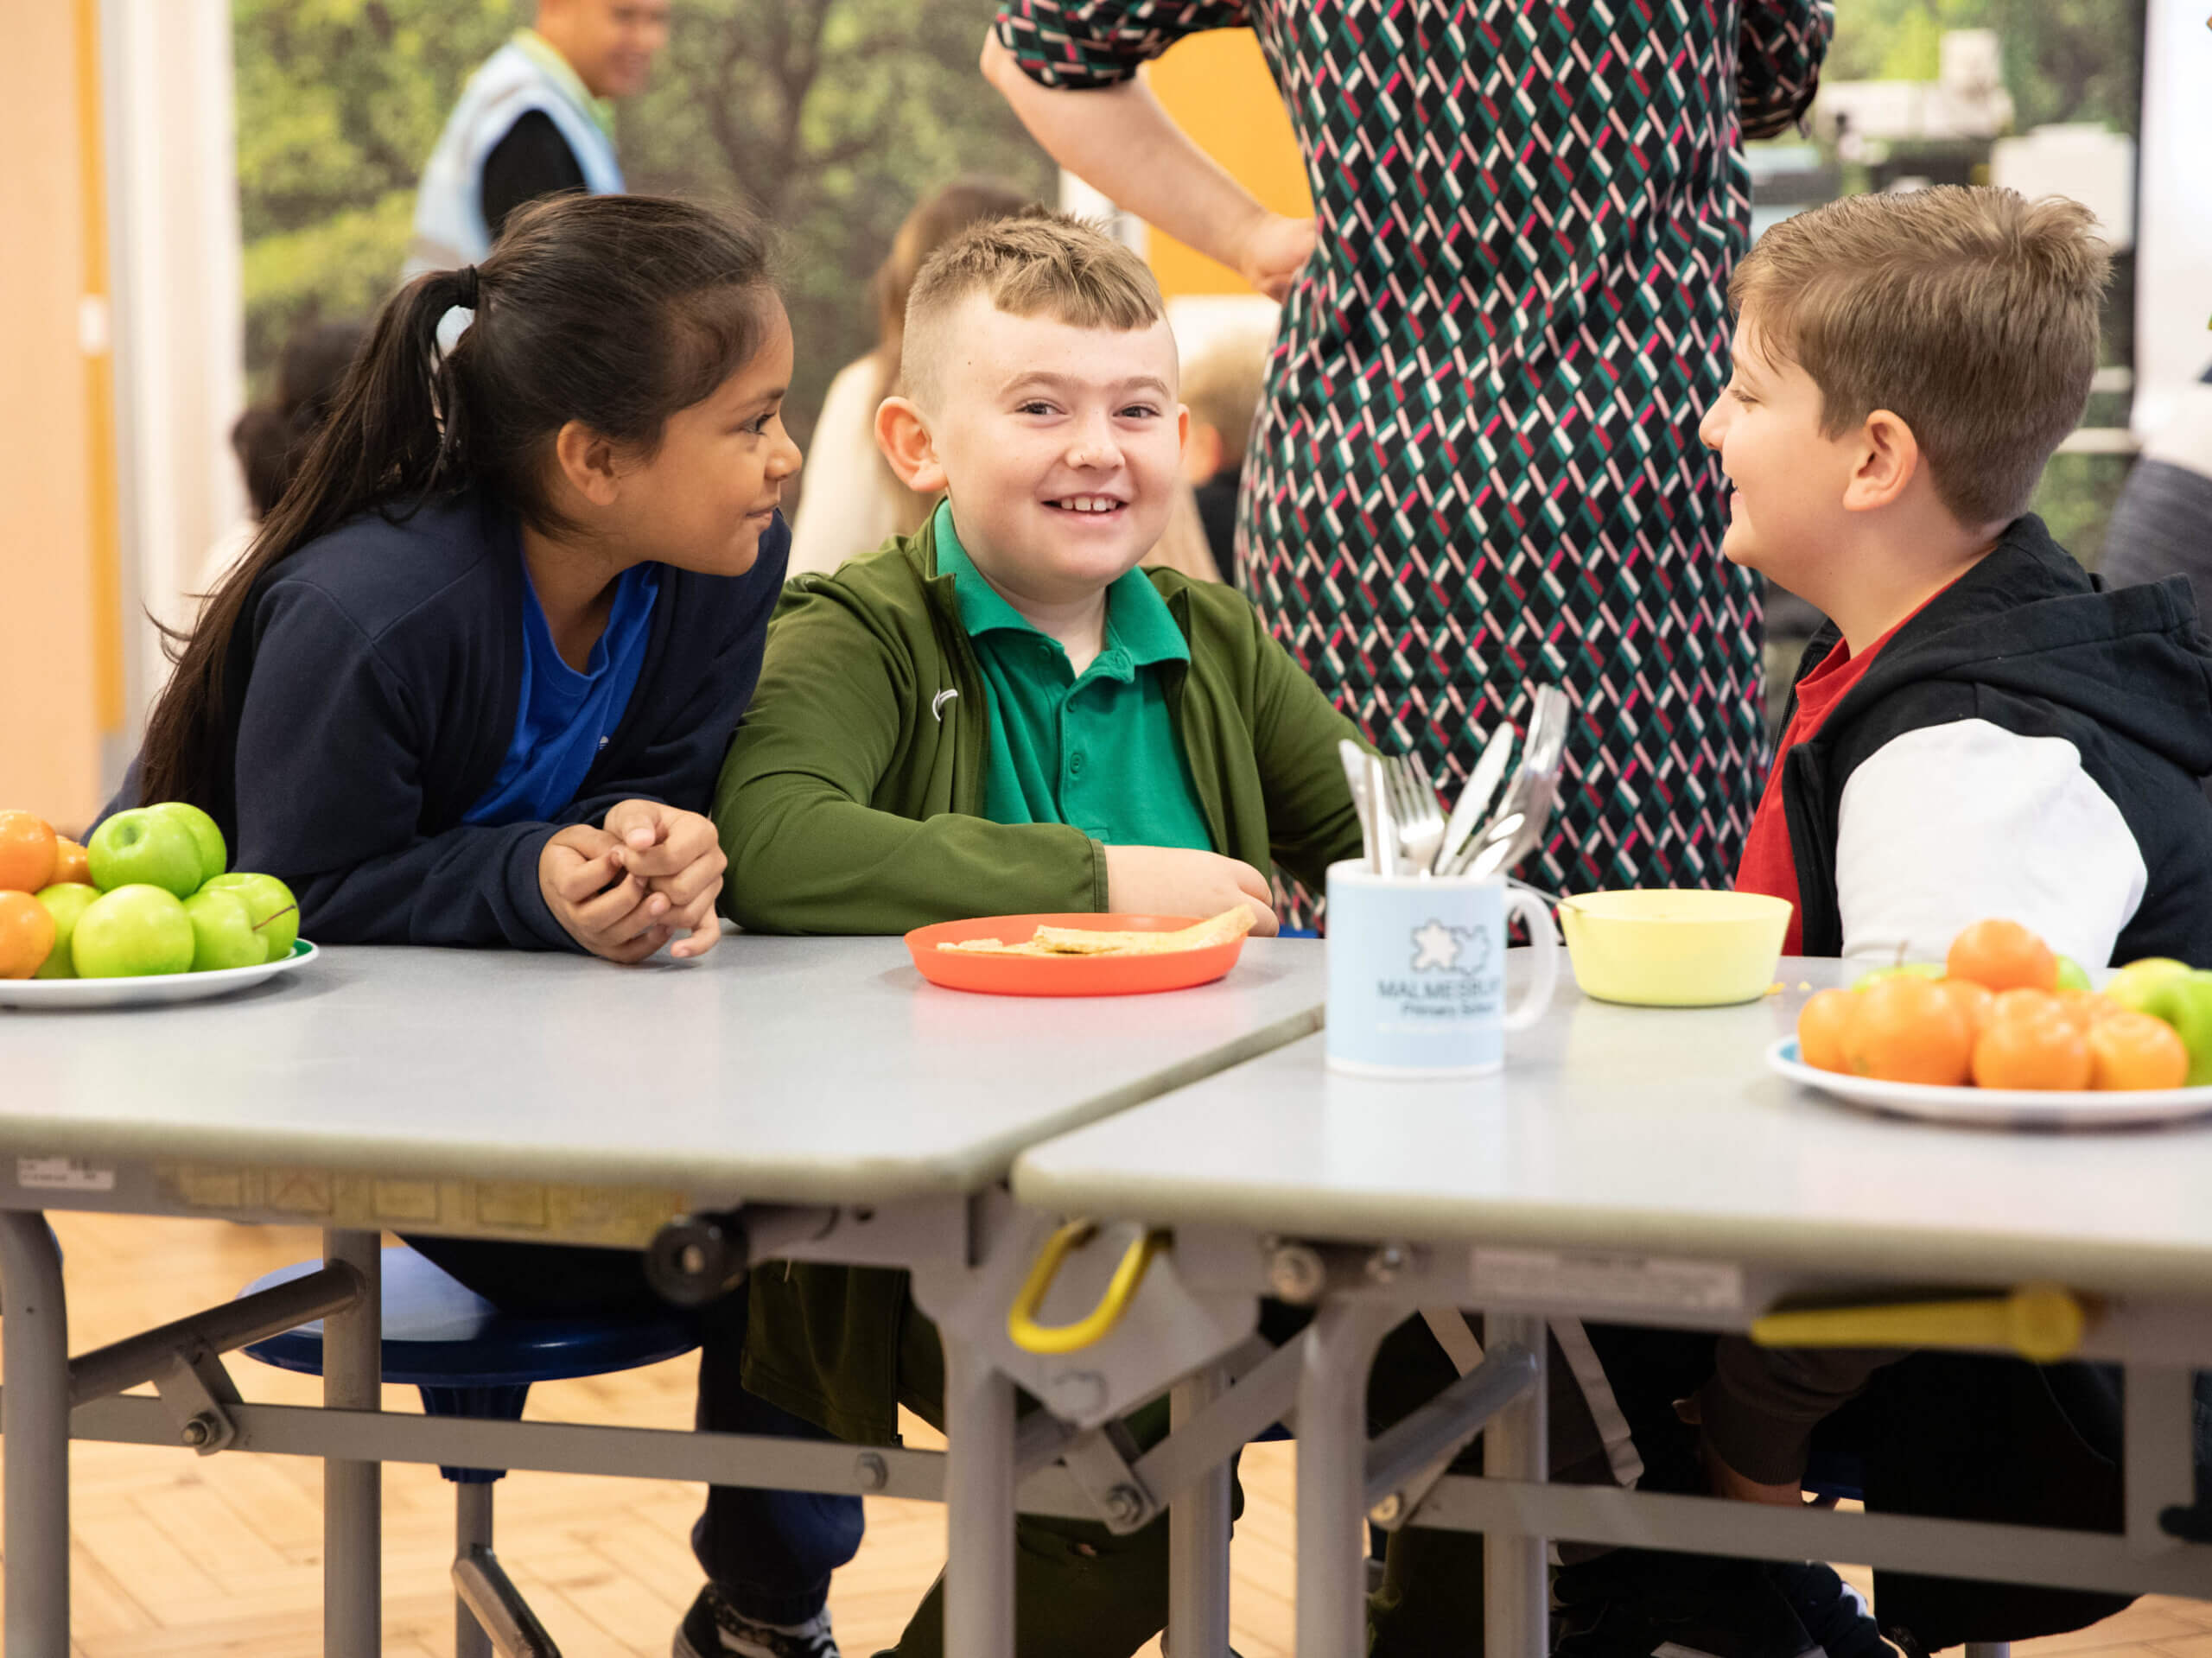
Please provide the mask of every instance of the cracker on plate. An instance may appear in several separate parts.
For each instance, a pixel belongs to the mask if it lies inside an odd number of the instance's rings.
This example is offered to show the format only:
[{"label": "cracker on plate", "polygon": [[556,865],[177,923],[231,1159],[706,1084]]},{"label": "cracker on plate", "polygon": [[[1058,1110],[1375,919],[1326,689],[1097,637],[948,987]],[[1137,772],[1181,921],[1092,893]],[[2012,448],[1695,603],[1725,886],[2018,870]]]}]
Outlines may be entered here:
[{"label": "cracker on plate", "polygon": [[1032,956],[1135,956],[1173,953],[1225,944],[1244,935],[1255,924],[1254,913],[1249,905],[1241,905],[1190,927],[1164,933],[1128,930],[1090,930],[1039,925],[1030,939],[1011,943],[994,938],[940,943],[938,950],[969,953]]}]

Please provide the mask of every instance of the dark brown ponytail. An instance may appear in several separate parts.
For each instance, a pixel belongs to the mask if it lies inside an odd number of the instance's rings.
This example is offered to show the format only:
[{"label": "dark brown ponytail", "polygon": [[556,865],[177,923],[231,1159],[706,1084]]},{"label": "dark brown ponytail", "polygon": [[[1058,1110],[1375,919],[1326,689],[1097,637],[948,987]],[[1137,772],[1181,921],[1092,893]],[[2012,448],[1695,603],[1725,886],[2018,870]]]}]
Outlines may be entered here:
[{"label": "dark brown ponytail", "polygon": [[[541,530],[563,528],[547,488],[551,441],[571,419],[616,441],[650,454],[670,416],[705,398],[750,358],[760,340],[769,281],[767,238],[758,225],[687,203],[650,196],[566,196],[539,201],[512,214],[498,245],[480,266],[416,276],[384,306],[301,467],[244,556],[207,600],[196,626],[174,644],[175,671],[150,714],[140,762],[140,800],[187,799],[223,816],[230,803],[216,799],[228,728],[224,701],[225,664],[257,581],[303,546],[371,510],[404,516],[434,497],[478,487]],[[440,322],[454,308],[474,310],[473,322],[448,353],[438,346]]]}]

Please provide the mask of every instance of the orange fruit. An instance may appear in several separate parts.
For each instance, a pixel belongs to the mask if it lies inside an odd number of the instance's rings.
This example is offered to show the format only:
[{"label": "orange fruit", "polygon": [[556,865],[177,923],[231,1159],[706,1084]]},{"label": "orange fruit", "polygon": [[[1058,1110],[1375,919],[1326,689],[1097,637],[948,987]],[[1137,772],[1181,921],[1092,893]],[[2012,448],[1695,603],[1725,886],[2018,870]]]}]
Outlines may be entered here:
[{"label": "orange fruit", "polygon": [[49,884],[71,883],[91,885],[87,849],[73,840],[56,835],[56,860]]},{"label": "orange fruit", "polygon": [[28,979],[42,965],[54,945],[56,930],[53,916],[35,898],[22,891],[0,891],[0,979]]},{"label": "orange fruit", "polygon": [[2017,922],[1993,918],[1972,924],[1954,939],[1947,956],[1946,968],[1948,976],[1973,980],[1998,993],[2018,987],[2050,991],[2057,988],[2058,959],[2040,937]]},{"label": "orange fruit", "polygon": [[1946,978],[1936,981],[1938,987],[1967,1017],[1970,1031],[1977,1037],[1993,1017],[1995,997],[1986,987],[1970,980]]},{"label": "orange fruit", "polygon": [[2055,993],[2018,987],[1993,995],[1989,1022],[2055,1019],[2081,1026],[2086,1022],[2076,1020]]},{"label": "orange fruit", "polygon": [[1802,1062],[1815,1068],[1840,1072],[1849,1070],[1845,1057],[1845,1032],[1851,1016],[1857,1009],[1858,994],[1844,989],[1825,989],[1814,994],[1801,1011],[1796,1027]]},{"label": "orange fruit", "polygon": [[2054,1006],[2041,1014],[2024,1011],[2007,1019],[2000,1013],[1975,1041],[1972,1058],[1973,1080],[1980,1087],[2009,1089],[2081,1089],[2090,1085],[2092,1062],[2088,1036]]},{"label": "orange fruit", "polygon": [[2189,1071],[2189,1054],[2178,1034],[2163,1021],[2145,1013],[2123,1009],[2097,1021],[2088,1032],[2087,1039],[2093,1064],[2089,1087],[2099,1089],[2162,1089],[2183,1087]]},{"label": "orange fruit", "polygon": [[52,882],[56,858],[56,835],[48,823],[29,812],[18,810],[0,811],[0,888],[33,893]]},{"label": "orange fruit", "polygon": [[1887,1081],[1953,1085],[1967,1082],[1975,1039],[1966,1013],[1934,981],[1911,975],[1897,975],[1880,980],[1853,995],[1858,1002],[1847,1027],[1845,1047],[1849,1069],[1857,1074]]},{"label": "orange fruit", "polygon": [[2073,988],[2056,991],[2056,997],[2063,1013],[2079,1028],[2086,1031],[2118,1012],[2126,1010],[2098,992]]}]

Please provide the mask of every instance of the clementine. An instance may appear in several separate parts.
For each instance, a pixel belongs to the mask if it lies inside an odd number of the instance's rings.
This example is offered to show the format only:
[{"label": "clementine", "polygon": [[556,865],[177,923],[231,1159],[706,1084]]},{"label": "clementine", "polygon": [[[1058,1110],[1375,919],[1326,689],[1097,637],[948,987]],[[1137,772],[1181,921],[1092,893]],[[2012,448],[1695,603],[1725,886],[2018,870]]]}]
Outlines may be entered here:
[{"label": "clementine", "polygon": [[1973,980],[1996,992],[2020,987],[2050,991],[2057,988],[2058,959],[2044,941],[2025,926],[2010,920],[1993,919],[1975,923],[1956,936],[1947,956],[1946,968],[1948,976]]},{"label": "clementine", "polygon": [[2183,1087],[2190,1064],[2187,1049],[2173,1028],[2154,1016],[2124,1009],[2095,1022],[2086,1036],[2093,1064],[2089,1087],[2099,1089],[2162,1089]]},{"label": "clementine", "polygon": [[1936,981],[1938,987],[1967,1017],[1970,1031],[1977,1037],[1993,1017],[1995,996],[1985,987],[1971,980],[1946,978]]},{"label": "clementine", "polygon": [[2018,988],[1999,992],[1993,998],[1990,1022],[2031,1020],[2057,1019],[2082,1028],[2087,1021],[2076,1019],[2056,994],[2031,988]]},{"label": "clementine", "polygon": [[91,885],[87,850],[83,845],[67,837],[56,835],[56,862],[49,884],[70,883]]},{"label": "clementine", "polygon": [[1846,1058],[1852,1072],[1881,1080],[1953,1086],[1967,1082],[1975,1039],[1966,1013],[1932,981],[1909,975],[1897,975],[1880,980],[1854,995],[1859,1004],[1848,1021],[1845,1039]]},{"label": "clementine", "polygon": [[49,823],[26,810],[0,810],[0,888],[33,893],[53,881],[56,854],[56,837]]},{"label": "clementine", "polygon": [[1993,1019],[1974,1044],[1972,1060],[1973,1080],[1983,1088],[2013,1089],[2081,1089],[2089,1085],[2093,1067],[2088,1036],[2056,1008],[2039,1015],[2030,1013]]},{"label": "clementine", "polygon": [[1845,989],[1825,989],[1810,997],[1801,1011],[1796,1027],[1802,1062],[1812,1067],[1841,1073],[1850,1070],[1846,1059],[1845,1035],[1849,1019],[1858,1007],[1858,994]]},{"label": "clementine", "polygon": [[53,915],[28,892],[0,891],[0,979],[29,979],[43,964],[54,943],[56,929]]}]

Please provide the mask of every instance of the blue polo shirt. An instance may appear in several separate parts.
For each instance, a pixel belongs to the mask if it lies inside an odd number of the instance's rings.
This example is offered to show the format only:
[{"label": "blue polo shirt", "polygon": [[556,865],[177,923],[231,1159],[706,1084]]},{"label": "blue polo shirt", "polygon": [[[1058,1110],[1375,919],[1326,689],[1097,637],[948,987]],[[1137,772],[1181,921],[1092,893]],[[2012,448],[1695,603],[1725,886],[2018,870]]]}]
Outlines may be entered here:
[{"label": "blue polo shirt", "polygon": [[985,579],[960,545],[949,503],[939,505],[933,524],[938,573],[953,577],[957,607],[989,692],[990,723],[984,784],[984,816],[1000,823],[1054,823],[1073,826],[1103,844],[1167,846],[1213,851],[1167,697],[1168,664],[1189,663],[1189,646],[1165,602],[1141,570],[1128,570],[1108,588],[1104,648],[1078,677],[1061,645],[1030,624]]},{"label": "blue polo shirt", "polygon": [[573,801],[599,752],[607,742],[627,708],[645,658],[661,566],[640,563],[618,575],[607,622],[581,674],[561,657],[539,600],[525,573],[524,583],[524,649],[516,721],[502,765],[486,792],[462,815],[464,823],[498,825],[548,821]]}]

